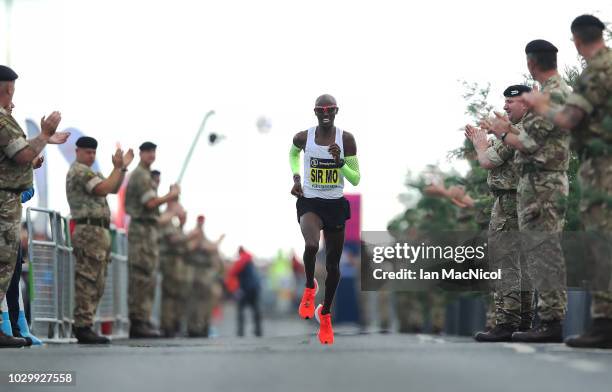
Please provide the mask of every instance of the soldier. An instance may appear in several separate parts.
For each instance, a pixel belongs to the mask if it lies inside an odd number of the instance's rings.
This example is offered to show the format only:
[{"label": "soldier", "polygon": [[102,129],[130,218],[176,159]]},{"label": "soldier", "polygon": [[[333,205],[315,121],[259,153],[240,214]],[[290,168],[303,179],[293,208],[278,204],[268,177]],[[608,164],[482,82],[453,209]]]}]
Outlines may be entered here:
[{"label": "soldier", "polygon": [[[466,136],[473,144],[481,167],[488,170],[487,181],[490,191],[495,197],[489,224],[489,259],[492,270],[502,268],[502,283],[495,288],[494,297],[494,327],[486,332],[480,332],[475,335],[475,340],[483,342],[492,342],[511,341],[513,332],[520,330],[528,330],[531,326],[533,316],[532,291],[521,290],[525,285],[526,268],[521,268],[520,242],[518,235],[518,221],[516,199],[516,190],[518,182],[518,172],[514,160],[515,150],[496,139],[490,144],[486,137],[486,131],[467,124]],[[520,95],[531,90],[528,86],[516,85],[507,88],[503,94],[506,98],[504,108],[510,120],[518,129],[522,129],[522,122],[527,112],[527,107],[519,101]]]},{"label": "soldier", "polygon": [[126,191],[125,204],[126,211],[131,217],[128,234],[128,264],[129,268],[128,301],[130,324],[130,338],[151,338],[160,337],[159,333],[153,326],[150,321],[156,286],[157,268],[159,252],[158,235],[158,228],[159,206],[173,200],[177,199],[180,193],[179,185],[172,185],[168,194],[162,197],[158,197],[151,176],[150,168],[156,157],[156,145],[150,142],[145,142],[140,147],[140,161],[138,166],[131,174]]},{"label": "soldier", "polygon": [[190,264],[188,268],[189,272],[187,276],[188,281],[187,286],[191,288],[191,295],[188,300],[189,304],[188,317],[188,335],[191,337],[209,337],[212,311],[219,298],[219,294],[217,289],[216,278],[222,274],[223,264],[218,248],[224,237],[224,234],[215,242],[208,240],[204,233],[204,216],[200,215],[197,220],[197,227],[189,234],[193,236],[193,248],[188,259]]},{"label": "soldier", "polygon": [[[519,165],[520,176],[517,188],[518,218],[522,249],[534,288],[538,290],[538,314],[540,323],[526,332],[517,331],[512,334],[512,341],[549,343],[562,341],[562,320],[564,319],[567,303],[565,262],[560,242],[560,234],[563,230],[569,186],[567,172],[569,165],[569,135],[544,117],[529,111],[523,121],[524,131],[520,132],[508,119],[497,113],[495,119],[483,121],[484,126],[498,137],[502,142],[518,151],[516,161]],[[569,95],[570,90],[557,71],[557,48],[546,40],[533,40],[526,46],[527,64],[530,73],[557,104],[563,104]]]},{"label": "soldier", "polygon": [[116,194],[121,186],[128,166],[135,156],[130,148],[125,154],[118,148],[112,158],[113,169],[108,178],[91,170],[96,158],[97,140],[91,137],[83,136],[76,141],[76,159],[69,169],[66,179],[66,193],[72,218],[76,224],[72,235],[73,252],[76,259],[75,268],[75,284],[74,334],[80,344],[106,344],[111,342],[106,337],[100,336],[92,330],[93,320],[99,302],[103,294],[108,265],[110,261],[111,239],[109,228],[110,222],[110,211],[106,198],[107,194]]},{"label": "soldier", "polygon": [[603,37],[604,24],[597,18],[591,15],[581,15],[572,22],[571,29],[574,43],[579,54],[586,60],[587,66],[579,77],[573,93],[567,100],[564,107],[553,101],[553,97],[537,92],[526,95],[523,99],[537,112],[564,129],[572,130],[572,136],[581,158],[579,176],[582,192],[581,208],[582,220],[586,230],[596,238],[590,243],[599,277],[603,281],[598,283],[593,295],[591,311],[594,323],[582,336],[566,338],[566,344],[573,347],[585,347],[612,348],[612,280],[610,274],[611,263],[612,223],[611,199],[612,187],[612,50],[606,46]]},{"label": "soldier", "polygon": [[161,178],[161,174],[159,170],[152,170],[151,173],[151,177],[153,182],[153,186],[156,191],[158,190],[160,184]]},{"label": "soldier", "polygon": [[160,324],[165,337],[174,337],[180,329],[181,321],[186,312],[189,289],[186,282],[187,266],[185,259],[195,246],[191,240],[195,235],[188,236],[184,234],[183,229],[187,217],[186,210],[176,201],[170,201],[162,217],[167,216],[163,223],[160,218],[160,268],[162,275],[161,318]]},{"label": "soldier", "polygon": [[[61,119],[61,114],[55,110],[50,116],[41,118],[41,133],[35,138],[27,140],[23,131],[9,112],[9,108],[12,108],[17,74],[8,67],[0,65],[0,303],[4,298],[12,276],[18,251],[19,231],[21,216],[21,193],[32,186],[33,178],[33,163],[47,144],[62,144],[67,140],[69,133],[56,131]],[[0,347],[21,347],[26,343],[24,339],[9,337],[0,332]]]},{"label": "soldier", "polygon": [[[425,214],[411,220],[411,228],[401,234],[397,233],[395,238],[414,243],[420,243],[429,239],[427,235],[440,230],[450,230],[455,229],[457,210],[450,201],[463,207],[469,202],[473,203],[472,199],[463,193],[459,196],[445,187],[438,173],[431,173],[418,188],[422,191],[422,196],[415,208]],[[438,334],[444,330],[445,322],[445,308],[450,295],[437,288],[433,288],[425,292],[397,291],[395,295],[396,311],[398,319],[400,333],[418,333],[424,330],[426,315],[431,322],[431,333]]]},{"label": "soldier", "polygon": [[[12,336],[25,339],[27,343],[26,347],[34,344],[41,345],[42,341],[30,333],[24,311],[23,301],[20,285],[22,273],[22,265],[27,258],[27,223],[23,222],[21,226],[21,233],[17,259],[15,268],[6,294],[6,299],[12,332]],[[21,201],[22,205],[29,201],[35,194],[34,186],[21,193]],[[35,170],[43,166],[44,156],[40,156],[33,161],[33,169]],[[5,108],[10,116],[14,107],[12,102],[9,107]],[[24,240],[24,230],[26,238]]]}]

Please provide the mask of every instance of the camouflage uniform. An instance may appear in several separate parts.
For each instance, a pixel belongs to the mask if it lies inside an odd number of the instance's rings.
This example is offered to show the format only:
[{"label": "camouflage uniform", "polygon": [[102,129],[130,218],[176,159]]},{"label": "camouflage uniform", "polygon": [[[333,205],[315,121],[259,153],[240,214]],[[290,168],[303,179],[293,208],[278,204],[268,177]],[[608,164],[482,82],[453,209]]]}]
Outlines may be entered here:
[{"label": "camouflage uniform", "polygon": [[212,310],[216,304],[215,301],[216,296],[214,291],[216,275],[220,272],[221,260],[218,252],[208,252],[201,249],[197,249],[190,254],[189,261],[191,265],[190,272],[191,294],[189,301],[188,331],[191,336],[207,335],[211,320]]},{"label": "camouflage uniform", "polygon": [[447,299],[445,293],[439,290],[433,289],[426,292],[415,292],[401,291],[395,293],[396,311],[398,319],[400,333],[418,333],[424,331],[425,327],[425,321],[428,317],[431,323],[431,332],[436,334],[441,333],[444,329]]},{"label": "camouflage uniform", "polygon": [[14,156],[28,146],[25,134],[13,117],[0,107],[0,302],[5,297],[15,266],[20,238],[20,224],[22,207],[20,197],[22,191],[32,186],[33,178],[32,164],[20,165],[13,161]]},{"label": "camouflage uniform", "polygon": [[[583,110],[588,117],[580,123],[580,128],[573,132],[573,141],[582,159],[579,174],[582,195],[581,202],[581,217],[586,230],[593,238],[589,242],[596,266],[597,276],[601,281],[596,283],[596,287],[599,291],[594,291],[591,310],[593,318],[612,318],[612,300],[611,253],[610,245],[612,241],[612,192],[612,50],[606,47],[598,52],[595,56],[587,61],[587,66],[578,79],[574,92],[567,100],[565,104],[575,106]],[[601,291],[602,287],[607,287],[610,291]]]},{"label": "camouflage uniform", "polygon": [[[517,166],[514,160],[515,150],[505,145],[499,140],[494,140],[486,152],[489,161],[496,166],[488,172],[487,183],[491,192],[495,197],[489,224],[489,257],[492,270],[502,268],[502,280],[495,290],[494,296],[495,310],[495,324],[499,325],[504,324],[516,328],[526,329],[530,328],[533,317],[533,305],[532,300],[533,294],[529,289],[529,282],[526,275],[526,267],[520,264],[525,260],[517,250],[520,246],[520,239],[518,234],[517,198],[516,189],[518,182],[518,175]],[[522,131],[522,123],[517,123],[516,127]]]},{"label": "camouflage uniform", "polygon": [[[540,319],[546,322],[564,319],[567,302],[565,262],[560,242],[560,234],[563,230],[569,187],[567,173],[570,155],[569,151],[570,135],[542,117],[529,111],[523,120],[524,131],[517,136],[527,152],[518,151],[516,158],[521,174],[518,185],[518,221],[521,238],[522,249],[534,288],[538,290],[538,314]],[[542,91],[550,94],[552,101],[557,104],[563,104],[571,92],[559,75],[554,75],[542,84]]]},{"label": "camouflage uniform", "polygon": [[181,227],[177,226],[173,221],[171,221],[160,227],[160,268],[162,275],[161,312],[161,318],[160,327],[168,334],[179,332],[181,321],[186,312],[189,288],[187,284],[187,266],[184,260],[187,254],[187,237],[184,233]]},{"label": "camouflage uniform", "polygon": [[[475,234],[471,240],[475,243],[483,243],[487,235],[486,231],[489,226],[495,198],[490,192],[489,177],[489,172],[481,167],[477,164],[476,155],[472,156],[465,156],[472,167],[465,177],[465,185],[467,193],[474,199],[474,207],[460,209],[458,213],[456,230],[466,232],[474,232]],[[496,323],[496,297],[488,293],[483,296],[486,307],[486,317],[485,325],[486,329],[492,329]],[[466,293],[462,296],[472,296],[473,294]]]},{"label": "camouflage uniform", "polygon": [[158,196],[151,178],[150,170],[140,163],[131,174],[126,191],[125,202],[125,208],[131,219],[128,232],[128,257],[129,275],[128,298],[129,317],[131,322],[149,323],[151,316],[156,287],[159,250],[158,238],[159,236],[157,222],[159,215],[159,208],[147,209],[145,203]]},{"label": "camouflage uniform", "polygon": [[76,259],[75,270],[75,295],[74,324],[76,328],[92,326],[97,307],[103,294],[108,264],[110,260],[111,240],[109,228],[110,216],[110,210],[105,196],[96,196],[92,190],[104,180],[103,174],[94,172],[89,166],[75,161],[71,166],[66,176],[66,193],[71,212],[71,218],[77,222],[72,237],[73,252]]},{"label": "camouflage uniform", "polygon": [[[432,333],[438,333],[443,331],[445,323],[445,312],[447,304],[455,295],[436,288],[432,288],[426,292],[402,291],[395,292],[396,313],[399,324],[399,333],[414,333],[423,331],[426,326],[425,320],[430,320]],[[417,236],[411,236],[409,241],[415,243],[427,240],[428,235],[440,231],[457,229],[457,208],[448,200],[423,194],[416,207],[418,209],[425,212],[424,216],[414,223],[419,229]],[[467,211],[461,210],[460,213],[466,212],[471,218],[475,211]],[[405,242],[407,239],[396,238]]]}]

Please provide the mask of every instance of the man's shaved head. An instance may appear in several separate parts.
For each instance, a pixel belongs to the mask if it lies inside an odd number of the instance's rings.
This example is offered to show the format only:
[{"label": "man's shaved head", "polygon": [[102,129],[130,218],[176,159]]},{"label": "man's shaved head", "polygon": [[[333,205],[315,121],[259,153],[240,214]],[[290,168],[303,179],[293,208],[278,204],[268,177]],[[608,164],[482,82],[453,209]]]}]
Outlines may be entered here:
[{"label": "man's shaved head", "polygon": [[316,99],[315,106],[337,106],[336,99],[332,96],[328,94],[323,94]]}]

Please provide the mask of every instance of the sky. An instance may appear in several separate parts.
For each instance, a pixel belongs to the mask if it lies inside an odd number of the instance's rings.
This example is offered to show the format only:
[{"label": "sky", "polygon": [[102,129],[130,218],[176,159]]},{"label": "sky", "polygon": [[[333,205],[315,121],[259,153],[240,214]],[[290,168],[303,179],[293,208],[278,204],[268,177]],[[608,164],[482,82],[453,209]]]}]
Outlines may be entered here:
[{"label": "sky", "polygon": [[[460,128],[467,123],[461,81],[491,83],[491,102],[502,109],[502,91],[509,85],[522,82],[526,69],[524,47],[532,39],[545,38],[559,47],[559,68],[579,63],[568,26],[576,15],[593,13],[605,21],[612,21],[612,1],[584,0],[580,2],[526,1],[430,1],[426,2],[317,0],[305,2],[274,0],[169,1],[111,0],[14,0],[9,20],[3,0],[0,4],[1,59],[20,74],[16,87],[14,117],[25,126],[25,118],[37,119],[55,109],[62,112],[61,128],[75,127],[99,140],[98,160],[104,174],[111,172],[111,156],[117,143],[136,149],[145,139],[158,143],[156,168],[162,172],[161,193],[177,180],[185,156],[206,112],[216,110],[205,130],[226,137],[213,147],[201,139],[183,180],[181,199],[189,214],[188,227],[192,227],[198,213],[207,216],[206,229],[211,238],[227,234],[221,250],[230,257],[241,244],[262,258],[273,256],[278,249],[303,251],[303,242],[297,222],[294,198],[289,194],[292,183],[287,154],[294,134],[317,124],[312,110],[316,97],[326,92],[335,96],[340,108],[335,125],[356,135],[362,181],[356,188],[346,182],[345,192],[362,193],[362,230],[385,230],[388,221],[404,210],[397,196],[406,190],[404,183],[407,172],[416,173],[430,163],[465,172],[466,162],[448,160],[447,153],[464,142]],[[51,206],[65,214],[69,212],[64,189],[68,166],[55,146],[47,147]],[[255,124],[262,115],[272,122],[269,133],[259,133]],[[116,206],[116,197],[110,196],[111,207]]]}]

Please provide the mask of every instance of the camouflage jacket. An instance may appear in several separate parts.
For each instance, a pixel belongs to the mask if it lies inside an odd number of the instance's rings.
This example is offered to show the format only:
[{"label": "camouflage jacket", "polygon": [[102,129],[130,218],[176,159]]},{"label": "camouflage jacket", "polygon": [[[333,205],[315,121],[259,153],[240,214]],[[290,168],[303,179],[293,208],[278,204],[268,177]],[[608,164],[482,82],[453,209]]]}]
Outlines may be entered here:
[{"label": "camouflage jacket", "polygon": [[[522,166],[530,165],[537,169],[556,171],[566,171],[569,166],[570,152],[569,154],[570,136],[568,132],[557,127],[551,122],[543,117],[532,112],[528,112],[523,121],[524,131],[520,133],[518,137],[526,151],[519,151],[516,157],[518,164]],[[551,100],[554,104],[563,105],[567,99],[571,92],[568,86],[558,74],[551,77],[542,84],[542,91],[545,93],[550,93]]]},{"label": "camouflage jacket", "polygon": [[93,171],[89,166],[75,161],[70,167],[66,177],[66,194],[71,212],[72,218],[101,218],[110,219],[110,210],[105,196],[98,196],[93,193],[93,189],[105,179],[101,173]]},{"label": "camouflage jacket", "polygon": [[150,200],[158,196],[153,184],[150,171],[141,162],[131,174],[127,186],[125,198],[125,206],[126,212],[130,215],[132,219],[137,218],[151,218],[156,219],[159,215],[159,209],[158,207],[151,209],[146,208],[145,204]]},{"label": "camouflage jacket", "polygon": [[[515,150],[509,146],[505,145],[501,140],[495,139],[490,147],[487,149],[486,154],[490,162],[497,166],[489,170],[487,178],[487,183],[491,191],[500,190],[515,190],[517,187],[519,174],[517,164],[515,161]],[[523,127],[521,122],[514,126],[521,132],[523,132]]]},{"label": "camouflage jacket", "polygon": [[18,165],[13,159],[19,152],[28,146],[25,134],[13,117],[0,107],[0,188],[4,188],[18,190],[24,190],[31,187],[33,183],[33,170],[31,164],[23,165]]},{"label": "camouflage jacket", "polygon": [[187,237],[180,226],[176,226],[172,220],[160,227],[160,254],[169,255],[178,255],[185,256],[188,252]]},{"label": "camouflage jacket", "polygon": [[578,107],[585,112],[588,117],[582,121],[579,128],[571,133],[577,149],[581,152],[598,155],[610,155],[612,151],[612,106],[612,49],[606,47],[598,52],[595,56],[587,61],[587,65],[577,81],[574,91],[567,100],[566,104]]}]

